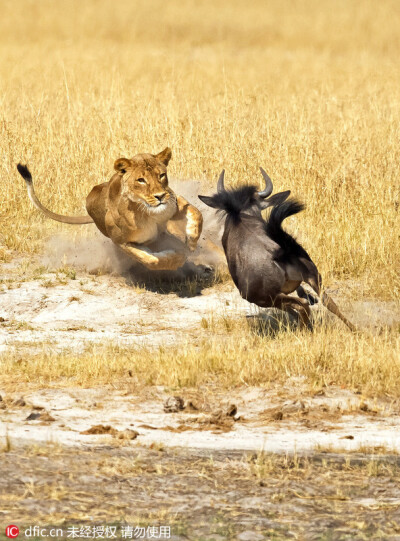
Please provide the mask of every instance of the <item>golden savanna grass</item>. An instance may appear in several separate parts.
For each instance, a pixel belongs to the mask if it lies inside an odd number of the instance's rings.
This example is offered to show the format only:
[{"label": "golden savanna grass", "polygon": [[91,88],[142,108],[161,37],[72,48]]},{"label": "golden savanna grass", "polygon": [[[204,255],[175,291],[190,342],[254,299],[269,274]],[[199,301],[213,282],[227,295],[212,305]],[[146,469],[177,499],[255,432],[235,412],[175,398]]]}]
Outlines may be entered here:
[{"label": "golden savanna grass", "polygon": [[[7,259],[14,251],[26,254],[38,252],[44,239],[57,231],[74,232],[72,226],[61,226],[42,217],[31,205],[15,166],[18,161],[29,162],[40,199],[54,211],[67,214],[83,214],[85,197],[93,185],[109,179],[115,158],[142,152],[158,152],[168,144],[174,150],[169,177],[199,179],[211,193],[221,168],[226,168],[228,182],[262,183],[257,165],[262,165],[272,177],[276,190],[289,189],[308,204],[306,211],[286,224],[306,246],[327,283],[350,278],[364,294],[384,299],[400,299],[400,205],[399,183],[400,143],[400,4],[395,1],[340,1],[216,0],[147,1],[73,0],[21,0],[3,3],[0,24],[0,151],[1,258]],[[227,382],[255,383],[292,374],[351,385],[395,389],[398,366],[398,329],[380,336],[354,336],[325,328],[315,334],[282,335],[272,343],[246,333],[235,357],[239,328],[226,351],[216,343],[210,348],[189,349],[177,355],[159,351],[153,370],[150,352],[143,365],[133,360],[136,369],[152,383],[194,384],[221,373]],[[123,354],[92,352],[78,362],[50,365],[44,379],[52,379],[51,366],[59,367],[58,375],[73,376],[74,365],[90,375],[113,369],[113,359],[122,359],[116,373],[123,367]],[[40,377],[40,366],[34,362],[27,377]]]},{"label": "golden savanna grass", "polygon": [[35,355],[25,354],[23,348],[18,352],[3,355],[0,384],[7,389],[26,388],[26,384],[37,386],[59,386],[72,385],[88,387],[95,382],[102,385],[112,384],[122,388],[139,389],[147,385],[166,385],[171,388],[192,387],[212,383],[226,388],[238,385],[269,385],[273,382],[283,383],[290,378],[300,378],[313,389],[334,385],[360,392],[370,396],[398,396],[400,377],[400,337],[398,331],[385,331],[379,336],[365,333],[352,337],[340,328],[321,328],[316,332],[287,332],[284,328],[273,337],[260,335],[251,331],[242,319],[231,320],[229,328],[225,335],[220,334],[175,347],[153,349],[124,347],[115,344],[91,346],[83,353],[58,353],[52,350],[51,343],[39,345]]},{"label": "golden savanna grass", "polygon": [[84,198],[93,185],[109,179],[115,158],[145,151],[159,151],[167,144],[173,148],[170,177],[203,179],[212,189],[223,166],[231,182],[261,182],[257,166],[263,165],[275,182],[276,189],[289,188],[309,204],[307,212],[292,221],[293,230],[301,229],[301,237],[325,277],[366,277],[372,289],[399,295],[397,271],[400,267],[399,231],[400,93],[399,39],[400,7],[396,1],[368,1],[308,2],[194,0],[133,2],[104,0],[86,1],[20,0],[3,4],[0,25],[1,210],[3,246],[24,252],[36,250],[44,236],[61,227],[43,218],[32,208],[14,165],[20,160],[30,164],[42,200],[57,212],[77,213],[84,211]]}]

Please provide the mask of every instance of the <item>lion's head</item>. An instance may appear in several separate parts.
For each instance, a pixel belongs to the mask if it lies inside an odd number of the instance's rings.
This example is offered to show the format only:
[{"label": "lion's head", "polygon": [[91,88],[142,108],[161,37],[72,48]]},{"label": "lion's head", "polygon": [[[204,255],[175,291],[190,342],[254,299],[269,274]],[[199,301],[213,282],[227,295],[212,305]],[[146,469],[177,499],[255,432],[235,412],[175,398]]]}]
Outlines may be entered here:
[{"label": "lion's head", "polygon": [[167,166],[171,157],[171,149],[167,147],[163,151],[156,155],[150,154],[138,154],[131,159],[121,158],[115,161],[114,167],[121,179],[121,195],[132,202],[137,204],[138,208],[148,215],[165,219],[166,216],[176,210],[176,196],[172,190],[168,185]]}]

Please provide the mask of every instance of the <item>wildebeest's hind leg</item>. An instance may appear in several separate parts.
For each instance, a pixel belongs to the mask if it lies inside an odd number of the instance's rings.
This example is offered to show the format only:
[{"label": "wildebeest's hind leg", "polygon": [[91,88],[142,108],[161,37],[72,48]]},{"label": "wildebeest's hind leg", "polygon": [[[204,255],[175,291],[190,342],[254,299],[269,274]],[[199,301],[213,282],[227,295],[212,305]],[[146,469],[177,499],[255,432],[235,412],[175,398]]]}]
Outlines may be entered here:
[{"label": "wildebeest's hind leg", "polygon": [[303,280],[308,283],[321,299],[324,306],[342,320],[348,327],[353,332],[357,330],[355,326],[343,315],[335,303],[327,293],[323,292],[321,296],[322,279],[315,265],[312,261],[309,261],[302,258],[301,261],[306,266],[308,271],[308,275],[303,276]]},{"label": "wildebeest's hind leg", "polygon": [[276,296],[272,305],[274,307],[290,313],[291,309],[294,309],[299,314],[300,318],[300,322],[302,327],[311,327],[310,318],[310,308],[308,302],[304,299],[292,297],[281,293]]},{"label": "wildebeest's hind leg", "polygon": [[314,305],[314,304],[318,303],[318,299],[309,293],[308,294],[300,284],[296,290],[296,292],[299,297],[308,301],[310,305]]}]

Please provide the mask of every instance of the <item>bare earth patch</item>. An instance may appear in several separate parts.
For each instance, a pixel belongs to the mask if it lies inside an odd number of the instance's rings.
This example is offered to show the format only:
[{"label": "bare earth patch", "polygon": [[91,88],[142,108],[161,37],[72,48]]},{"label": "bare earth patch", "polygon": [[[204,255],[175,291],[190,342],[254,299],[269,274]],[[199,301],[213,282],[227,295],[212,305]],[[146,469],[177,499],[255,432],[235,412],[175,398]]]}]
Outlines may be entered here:
[{"label": "bare earth patch", "polygon": [[[6,437],[13,445],[50,442],[83,447],[105,443],[104,433],[109,441],[113,430],[118,433],[128,430],[136,430],[138,445],[162,444],[166,446],[220,450],[246,450],[284,453],[309,452],[320,449],[358,450],[362,448],[378,448],[400,453],[399,402],[380,400],[368,401],[351,392],[332,388],[311,393],[299,382],[289,381],[286,386],[268,390],[260,388],[244,388],[226,391],[210,386],[195,390],[180,390],[184,409],[171,413],[165,411],[164,402],[175,393],[160,387],[146,388],[141,391],[117,391],[109,387],[92,389],[45,389],[24,393],[23,399],[19,395],[3,394],[1,414],[0,436],[5,445]],[[90,432],[91,427],[110,427],[106,430]]]},{"label": "bare earth patch", "polygon": [[[81,274],[73,279],[65,272],[44,272],[35,280],[21,281],[5,274],[0,294],[0,349],[5,349],[29,343],[34,347],[35,343],[48,341],[54,349],[70,348],[79,351],[87,344],[108,340],[126,345],[156,346],[189,338],[193,330],[201,330],[201,320],[216,314],[246,314],[249,306],[232,287],[210,287],[206,271],[199,269],[204,275],[205,288],[201,282],[183,278],[173,287],[164,276],[150,286],[155,290],[151,292],[143,286],[145,280],[138,279],[133,285],[130,278],[124,278],[107,275],[101,276]],[[171,291],[175,286],[177,293]]]},{"label": "bare earth patch", "polygon": [[[109,341],[123,345],[158,346],[171,342],[186,341],[199,334],[211,319],[258,315],[260,310],[242,299],[235,288],[229,284],[215,284],[213,275],[203,266],[192,265],[185,277],[159,273],[157,279],[150,280],[146,274],[126,274],[124,278],[108,274],[100,276],[77,271],[69,267],[50,272],[44,268],[31,269],[24,281],[12,266],[12,273],[4,264],[0,287],[0,351],[24,345],[34,349],[36,343],[48,342],[50,347],[56,351],[67,349],[82,351],[87,344]],[[351,303],[341,302],[347,314],[356,324],[373,330],[383,325],[400,325],[400,310],[397,303],[365,299]],[[314,313],[332,321],[333,317],[317,304],[313,308]],[[340,295],[341,287],[332,289],[336,299]]]}]

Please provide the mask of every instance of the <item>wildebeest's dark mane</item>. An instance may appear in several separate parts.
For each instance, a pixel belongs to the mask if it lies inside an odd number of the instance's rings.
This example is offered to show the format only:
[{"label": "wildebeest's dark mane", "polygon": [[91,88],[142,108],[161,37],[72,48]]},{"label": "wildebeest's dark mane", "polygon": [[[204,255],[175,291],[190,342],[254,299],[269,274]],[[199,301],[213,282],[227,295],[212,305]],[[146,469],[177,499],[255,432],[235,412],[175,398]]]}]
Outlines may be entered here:
[{"label": "wildebeest's dark mane", "polygon": [[227,213],[228,215],[238,219],[240,213],[250,207],[255,201],[255,195],[258,190],[256,186],[249,185],[251,186],[243,186],[239,188],[226,190],[220,192],[213,195],[212,198],[215,207],[218,211]]}]

